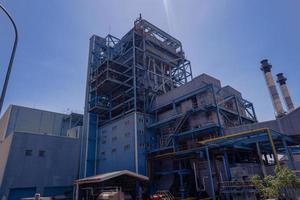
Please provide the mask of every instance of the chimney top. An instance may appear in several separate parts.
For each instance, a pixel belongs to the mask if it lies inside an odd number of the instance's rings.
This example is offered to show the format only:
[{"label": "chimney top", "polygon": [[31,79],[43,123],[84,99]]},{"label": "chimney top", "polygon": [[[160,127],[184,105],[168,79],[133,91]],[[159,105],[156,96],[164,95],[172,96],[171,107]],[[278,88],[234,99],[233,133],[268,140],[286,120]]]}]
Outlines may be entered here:
[{"label": "chimney top", "polygon": [[279,73],[275,76],[277,76],[277,82],[281,85],[286,84],[286,82],[287,78],[282,74],[284,73]]},{"label": "chimney top", "polygon": [[265,73],[270,72],[272,67],[272,66],[268,61],[268,59],[264,59],[260,62],[261,64],[261,68],[260,69]]}]

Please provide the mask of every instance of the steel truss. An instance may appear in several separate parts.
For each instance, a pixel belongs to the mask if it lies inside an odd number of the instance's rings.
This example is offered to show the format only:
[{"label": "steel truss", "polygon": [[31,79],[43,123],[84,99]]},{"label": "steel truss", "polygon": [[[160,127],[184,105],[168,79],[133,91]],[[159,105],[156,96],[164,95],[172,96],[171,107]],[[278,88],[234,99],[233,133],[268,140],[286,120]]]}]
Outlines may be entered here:
[{"label": "steel truss", "polygon": [[104,39],[96,35],[94,46],[93,57],[90,74],[90,98],[89,111],[98,114],[98,125],[100,126],[109,121],[119,117],[132,111],[149,112],[156,96],[163,94],[186,83],[192,79],[192,74],[190,62],[186,59],[183,51],[181,42],[171,36],[155,26],[140,17],[134,23],[134,28],[127,33],[121,40],[109,34]]}]

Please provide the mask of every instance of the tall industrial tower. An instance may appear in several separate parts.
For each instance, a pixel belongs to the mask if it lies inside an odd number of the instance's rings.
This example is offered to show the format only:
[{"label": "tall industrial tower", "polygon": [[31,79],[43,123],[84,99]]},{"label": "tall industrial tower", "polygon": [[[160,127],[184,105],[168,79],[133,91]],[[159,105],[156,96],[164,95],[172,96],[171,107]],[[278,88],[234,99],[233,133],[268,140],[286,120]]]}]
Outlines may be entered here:
[{"label": "tall industrial tower", "polygon": [[82,154],[85,158],[85,162],[81,166],[81,176],[88,176],[98,173],[102,173],[108,170],[126,169],[140,173],[145,174],[146,169],[146,150],[149,145],[150,139],[144,134],[145,130],[145,124],[151,120],[151,116],[147,115],[150,111],[156,97],[180,86],[185,84],[192,79],[192,73],[190,63],[185,57],[181,42],[140,17],[134,22],[134,26],[126,35],[119,39],[109,34],[105,38],[94,35],[90,40],[90,44],[87,79],[85,111],[84,128],[84,146]]}]

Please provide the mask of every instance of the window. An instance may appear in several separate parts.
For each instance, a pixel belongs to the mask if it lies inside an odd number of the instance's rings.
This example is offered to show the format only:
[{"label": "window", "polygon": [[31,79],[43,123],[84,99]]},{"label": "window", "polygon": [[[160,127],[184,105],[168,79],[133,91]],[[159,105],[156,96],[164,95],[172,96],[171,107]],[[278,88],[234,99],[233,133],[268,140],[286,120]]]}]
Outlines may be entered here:
[{"label": "window", "polygon": [[125,135],[126,137],[130,136],[130,132],[126,132]]},{"label": "window", "polygon": [[105,151],[104,151],[100,153],[102,154],[100,155],[104,156],[105,155]]},{"label": "window", "polygon": [[124,146],[124,150],[126,151],[130,149],[130,145],[128,144]]},{"label": "window", "polygon": [[113,126],[112,129],[112,131],[115,131],[117,128],[117,126]]},{"label": "window", "polygon": [[143,118],[139,118],[139,123],[143,123],[144,122]]},{"label": "window", "polygon": [[117,137],[115,135],[113,138],[112,136],[112,141],[116,141],[117,139]]},{"label": "window", "polygon": [[103,135],[106,134],[107,131],[106,130],[102,130],[102,133]]},{"label": "window", "polygon": [[102,144],[106,144],[106,140],[104,140],[103,139]]},{"label": "window", "polygon": [[45,155],[45,151],[44,150],[40,150],[38,155],[40,156],[38,157],[44,157]]},{"label": "window", "polygon": [[32,150],[25,150],[25,156],[32,156]]},{"label": "window", "polygon": [[116,148],[113,148],[112,151],[112,153],[116,153],[117,149],[116,151]]},{"label": "window", "polygon": [[130,124],[130,121],[128,120],[126,120],[124,124],[126,125],[126,126]]},{"label": "window", "polygon": [[143,130],[139,130],[139,132],[141,135],[145,133],[144,132]]}]

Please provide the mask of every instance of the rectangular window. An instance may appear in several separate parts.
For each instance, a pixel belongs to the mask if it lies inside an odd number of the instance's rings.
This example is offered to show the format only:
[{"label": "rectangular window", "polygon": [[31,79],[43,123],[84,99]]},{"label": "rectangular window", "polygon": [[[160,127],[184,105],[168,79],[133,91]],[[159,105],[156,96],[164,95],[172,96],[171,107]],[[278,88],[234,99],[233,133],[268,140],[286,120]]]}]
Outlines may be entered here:
[{"label": "rectangular window", "polygon": [[112,129],[112,131],[115,131],[117,128],[117,126],[113,126]]},{"label": "rectangular window", "polygon": [[130,121],[128,120],[126,120],[125,123],[126,126],[129,125]]},{"label": "rectangular window", "polygon": [[45,155],[45,151],[44,150],[40,150],[39,153],[39,157],[44,157]]},{"label": "rectangular window", "polygon": [[125,135],[126,137],[130,136],[130,132],[126,132]]},{"label": "rectangular window", "polygon": [[112,151],[112,153],[116,153],[117,149],[116,151],[116,148],[113,148]]},{"label": "rectangular window", "polygon": [[25,156],[32,156],[32,150],[25,150]]},{"label": "rectangular window", "polygon": [[102,154],[100,155],[104,156],[105,155],[105,151],[104,151],[100,153]]},{"label": "rectangular window", "polygon": [[112,141],[116,141],[117,139],[117,137],[115,135],[112,139]]},{"label": "rectangular window", "polygon": [[126,151],[130,149],[130,145],[128,144],[124,146],[124,150]]},{"label": "rectangular window", "polygon": [[103,139],[102,144],[106,144],[106,140],[104,140]]}]

